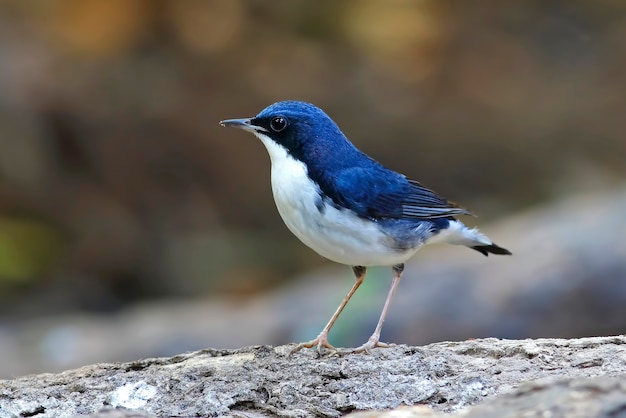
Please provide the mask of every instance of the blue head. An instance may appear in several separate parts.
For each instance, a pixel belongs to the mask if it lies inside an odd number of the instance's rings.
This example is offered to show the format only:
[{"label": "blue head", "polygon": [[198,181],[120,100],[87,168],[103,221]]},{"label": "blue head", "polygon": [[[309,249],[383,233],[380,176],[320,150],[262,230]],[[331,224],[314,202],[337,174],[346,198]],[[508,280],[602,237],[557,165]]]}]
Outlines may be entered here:
[{"label": "blue head", "polygon": [[298,101],[283,101],[272,104],[261,111],[257,116],[247,119],[234,119],[221,121],[220,125],[237,127],[253,133],[265,142],[269,140],[283,148],[293,158],[303,162],[308,166],[343,167],[352,159],[359,158],[363,156],[350,142],[341,131],[334,121],[321,109],[309,103]]}]

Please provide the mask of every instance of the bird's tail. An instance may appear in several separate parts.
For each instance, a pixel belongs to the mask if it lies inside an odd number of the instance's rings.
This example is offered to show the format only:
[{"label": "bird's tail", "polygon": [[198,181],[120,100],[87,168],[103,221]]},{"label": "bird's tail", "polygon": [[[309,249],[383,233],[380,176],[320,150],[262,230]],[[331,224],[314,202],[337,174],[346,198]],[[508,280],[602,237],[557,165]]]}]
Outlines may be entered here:
[{"label": "bird's tail", "polygon": [[478,245],[469,247],[487,256],[491,253],[491,254],[502,255],[511,255],[512,253],[508,250],[493,243],[489,245]]},{"label": "bird's tail", "polygon": [[433,236],[428,242],[441,242],[458,245],[463,245],[473,249],[487,256],[490,254],[505,255],[511,255],[510,251],[493,243],[490,239],[475,228],[469,228],[458,220],[454,219],[449,221],[446,228],[439,230],[437,235]]}]

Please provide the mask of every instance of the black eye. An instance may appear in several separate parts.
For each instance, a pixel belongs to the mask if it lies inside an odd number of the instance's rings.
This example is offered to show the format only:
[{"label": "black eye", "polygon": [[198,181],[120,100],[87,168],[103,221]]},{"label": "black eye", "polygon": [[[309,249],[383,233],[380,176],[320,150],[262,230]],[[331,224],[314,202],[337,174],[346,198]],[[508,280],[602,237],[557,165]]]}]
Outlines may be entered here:
[{"label": "black eye", "polygon": [[288,121],[285,117],[279,116],[275,116],[277,117],[272,118],[269,125],[272,130],[277,133],[283,131],[288,125]]}]

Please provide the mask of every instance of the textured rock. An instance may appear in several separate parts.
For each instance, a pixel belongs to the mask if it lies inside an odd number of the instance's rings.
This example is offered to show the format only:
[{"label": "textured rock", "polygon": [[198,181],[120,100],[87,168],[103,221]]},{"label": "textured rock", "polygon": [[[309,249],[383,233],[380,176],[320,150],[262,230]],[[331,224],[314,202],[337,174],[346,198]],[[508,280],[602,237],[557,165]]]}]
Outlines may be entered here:
[{"label": "textured rock", "polygon": [[518,341],[490,339],[439,343],[421,347],[395,346],[362,354],[318,358],[314,352],[306,351],[287,356],[291,346],[261,346],[232,350],[205,350],[168,358],[148,359],[129,363],[99,364],[57,374],[32,375],[0,382],[0,417],[66,417],[89,414],[104,418],[163,416],[326,416],[333,417],[357,410],[382,410],[408,405],[427,406],[438,412],[454,412],[502,394],[508,394],[480,407],[485,411],[470,409],[463,411],[470,416],[490,416],[491,411],[507,407],[513,416],[526,408],[555,405],[558,399],[576,398],[576,402],[560,409],[559,413],[594,407],[596,411],[617,411],[611,416],[618,417],[624,404],[623,381],[607,379],[575,380],[570,383],[552,383],[565,379],[576,379],[596,377],[626,376],[626,336],[569,340],[547,339]]},{"label": "textured rock", "polygon": [[[602,418],[622,418],[626,416],[626,374],[616,377],[579,378],[563,381],[546,383],[534,382],[525,383],[519,388],[510,393],[494,398],[474,407],[467,408],[456,416],[460,418],[497,418],[548,417],[587,418],[591,417]],[[377,411],[359,412],[351,414],[351,418],[425,418],[429,417],[438,418],[445,417],[446,413],[438,413],[425,406],[416,406],[396,409],[392,411]]]}]

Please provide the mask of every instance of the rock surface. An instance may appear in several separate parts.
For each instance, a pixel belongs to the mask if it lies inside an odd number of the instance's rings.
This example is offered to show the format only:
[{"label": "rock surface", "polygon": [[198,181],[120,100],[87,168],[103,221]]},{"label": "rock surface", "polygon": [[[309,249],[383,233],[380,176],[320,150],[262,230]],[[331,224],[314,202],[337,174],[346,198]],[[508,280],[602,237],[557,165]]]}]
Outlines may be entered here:
[{"label": "rock surface", "polygon": [[[91,414],[104,418],[163,416],[323,416],[334,417],[353,411],[383,410],[401,407],[396,413],[408,416],[434,416],[439,413],[461,412],[468,417],[515,417],[534,411],[550,411],[551,416],[592,416],[623,417],[626,413],[626,336],[576,339],[503,340],[489,339],[438,343],[420,347],[399,346],[373,350],[368,354],[318,357],[314,351],[304,351],[288,356],[291,346],[260,346],[231,350],[205,350],[173,357],[141,360],[129,363],[99,364],[57,374],[32,375],[0,382],[0,417],[68,417]],[[596,411],[590,415],[581,415],[582,411]],[[470,407],[492,398],[480,406]],[[405,406],[420,405],[417,409]]]},{"label": "rock surface", "polygon": [[[603,418],[623,418],[626,414],[626,374],[618,377],[579,378],[570,380],[549,383],[529,382],[512,392],[487,401],[477,406],[468,408],[455,416],[459,418],[503,418],[526,417],[548,417],[588,418],[592,417]],[[359,412],[351,414],[351,418],[440,418],[447,415],[443,413],[438,413],[428,406],[419,406],[401,408],[390,411],[377,411]]]}]

